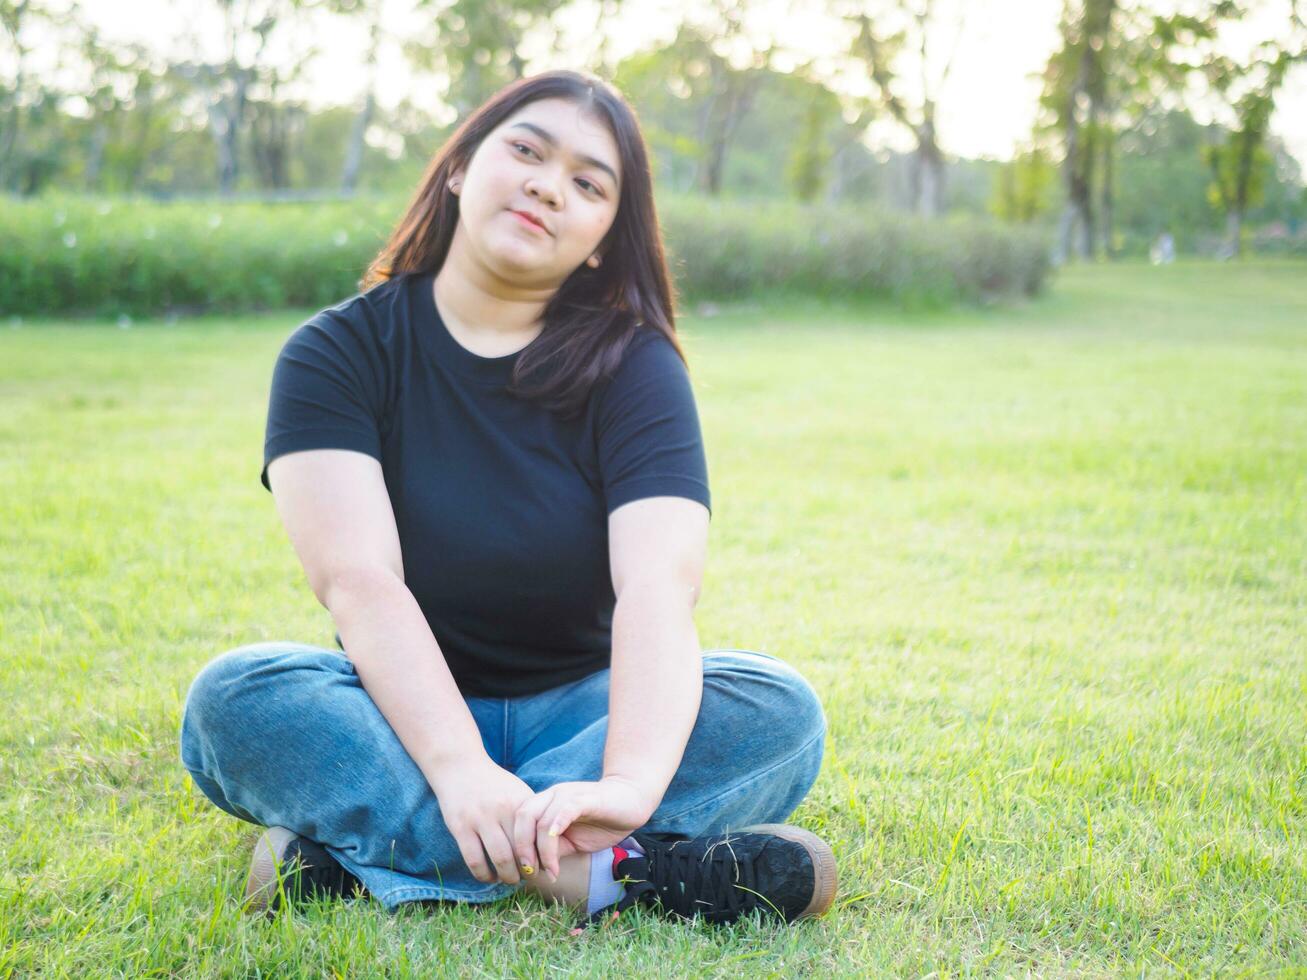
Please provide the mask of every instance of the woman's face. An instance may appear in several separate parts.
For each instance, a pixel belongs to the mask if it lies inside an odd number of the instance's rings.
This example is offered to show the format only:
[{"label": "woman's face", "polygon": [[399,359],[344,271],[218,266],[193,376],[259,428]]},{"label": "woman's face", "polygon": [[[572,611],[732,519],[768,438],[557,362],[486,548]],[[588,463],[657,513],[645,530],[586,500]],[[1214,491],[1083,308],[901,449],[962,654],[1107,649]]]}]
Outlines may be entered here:
[{"label": "woman's face", "polygon": [[[579,265],[591,259],[615,218],[620,197],[621,171],[617,146],[607,126],[568,100],[550,98],[526,104],[485,137],[464,171],[457,171],[460,220],[470,248],[483,263],[506,278],[557,288]],[[518,216],[517,210],[536,217],[545,227],[538,227]]]}]

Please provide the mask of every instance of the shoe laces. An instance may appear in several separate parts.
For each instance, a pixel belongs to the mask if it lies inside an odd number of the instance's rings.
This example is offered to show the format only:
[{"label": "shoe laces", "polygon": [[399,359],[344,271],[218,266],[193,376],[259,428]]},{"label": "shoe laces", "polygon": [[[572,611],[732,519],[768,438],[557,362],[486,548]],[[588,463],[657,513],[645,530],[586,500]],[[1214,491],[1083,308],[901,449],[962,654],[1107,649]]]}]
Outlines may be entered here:
[{"label": "shoe laces", "polygon": [[731,848],[728,835],[703,848],[682,837],[641,834],[635,838],[645,852],[644,856],[633,855],[617,863],[617,870],[625,884],[625,894],[616,903],[599,909],[582,919],[576,928],[584,929],[602,922],[606,924],[638,902],[686,918],[701,916],[717,921],[732,921],[758,905],[759,900],[752,860],[740,859]]}]

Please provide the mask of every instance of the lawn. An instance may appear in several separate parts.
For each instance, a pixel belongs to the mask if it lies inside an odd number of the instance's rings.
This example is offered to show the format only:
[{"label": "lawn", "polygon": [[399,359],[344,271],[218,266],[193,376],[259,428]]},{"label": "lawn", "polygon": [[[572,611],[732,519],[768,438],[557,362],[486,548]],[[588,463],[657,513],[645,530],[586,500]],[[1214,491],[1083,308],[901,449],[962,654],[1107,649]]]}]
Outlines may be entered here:
[{"label": "lawn", "polygon": [[193,787],[176,757],[181,698],[200,665],[229,647],[274,638],[333,645],[331,620],[312,596],[259,475],[269,372],[283,338],[307,314],[132,323],[0,322],[0,719],[0,974],[88,975],[734,975],[1307,973],[1307,264],[1251,263],[1081,268],[1062,273],[1045,297],[1019,305],[918,314],[794,299],[682,318],[708,449],[714,504],[710,558],[697,618],[703,646],[766,650],[798,666],[822,696],[831,725],[823,774],[793,819],[829,839],[841,864],[840,896],[827,918],[790,928],[747,922],[720,930],[633,913],[607,932],[570,938],[571,915],[518,894],[497,905],[384,912],[378,904],[319,905],[267,924],[238,914],[253,828],[218,811]]}]

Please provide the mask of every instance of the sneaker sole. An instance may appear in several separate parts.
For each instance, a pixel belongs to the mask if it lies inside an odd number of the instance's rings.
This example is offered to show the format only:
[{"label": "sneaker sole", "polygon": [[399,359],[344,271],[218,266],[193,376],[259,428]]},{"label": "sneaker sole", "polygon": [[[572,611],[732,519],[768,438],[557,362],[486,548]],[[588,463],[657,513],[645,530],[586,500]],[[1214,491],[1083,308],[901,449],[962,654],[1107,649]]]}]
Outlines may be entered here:
[{"label": "sneaker sole", "polygon": [[795,919],[813,918],[825,914],[833,903],[838,887],[837,867],[833,851],[827,843],[815,834],[803,828],[786,824],[759,824],[743,827],[739,832],[773,835],[802,845],[810,857],[814,870],[814,894],[808,905]]},{"label": "sneaker sole", "polygon": [[245,892],[245,910],[252,913],[269,912],[271,903],[276,895],[278,886],[277,868],[281,865],[287,847],[297,835],[285,827],[271,827],[259,834],[254,847]]}]

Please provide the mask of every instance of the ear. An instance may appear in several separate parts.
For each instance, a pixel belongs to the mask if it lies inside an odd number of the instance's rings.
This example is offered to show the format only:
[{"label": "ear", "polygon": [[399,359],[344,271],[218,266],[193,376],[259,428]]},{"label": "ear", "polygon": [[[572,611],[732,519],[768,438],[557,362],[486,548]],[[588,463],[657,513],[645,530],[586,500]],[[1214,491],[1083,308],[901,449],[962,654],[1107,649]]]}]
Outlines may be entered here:
[{"label": "ear", "polygon": [[447,178],[446,185],[449,190],[456,195],[460,192],[465,174],[465,168],[460,168],[456,170]]}]

